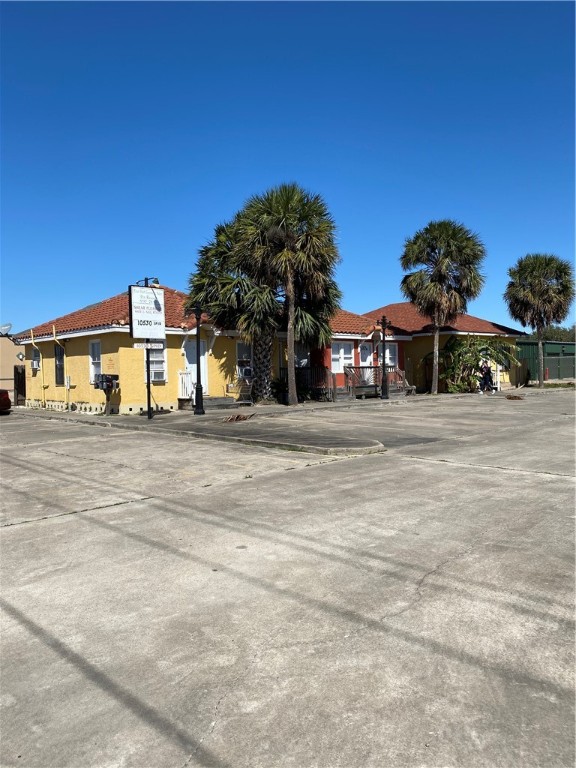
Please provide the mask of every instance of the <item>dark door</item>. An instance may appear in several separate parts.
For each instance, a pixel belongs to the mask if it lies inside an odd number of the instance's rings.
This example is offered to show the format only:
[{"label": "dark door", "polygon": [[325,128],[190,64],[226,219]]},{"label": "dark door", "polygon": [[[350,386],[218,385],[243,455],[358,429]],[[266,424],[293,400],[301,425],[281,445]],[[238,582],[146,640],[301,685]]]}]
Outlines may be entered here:
[{"label": "dark door", "polygon": [[13,405],[25,405],[26,395],[26,391],[25,366],[14,366],[14,401]]}]

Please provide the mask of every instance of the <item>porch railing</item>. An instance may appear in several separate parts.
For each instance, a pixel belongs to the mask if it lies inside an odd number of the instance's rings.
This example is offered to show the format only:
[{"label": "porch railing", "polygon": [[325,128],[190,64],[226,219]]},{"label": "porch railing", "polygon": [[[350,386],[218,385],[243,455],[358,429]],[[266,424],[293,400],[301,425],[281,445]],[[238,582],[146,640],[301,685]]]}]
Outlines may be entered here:
[{"label": "porch railing", "polygon": [[[334,400],[335,390],[336,389],[334,376],[328,367],[321,366],[306,366],[295,368],[296,385],[299,397],[303,399],[308,398],[318,400]],[[288,379],[288,368],[281,368],[279,372],[279,378],[281,382],[287,385]]]},{"label": "porch railing", "polygon": [[[383,366],[345,366],[344,370],[347,388],[352,396],[380,396],[382,391]],[[385,365],[386,374],[385,389],[387,395],[412,393],[414,388],[407,383],[404,372],[393,365]]]}]

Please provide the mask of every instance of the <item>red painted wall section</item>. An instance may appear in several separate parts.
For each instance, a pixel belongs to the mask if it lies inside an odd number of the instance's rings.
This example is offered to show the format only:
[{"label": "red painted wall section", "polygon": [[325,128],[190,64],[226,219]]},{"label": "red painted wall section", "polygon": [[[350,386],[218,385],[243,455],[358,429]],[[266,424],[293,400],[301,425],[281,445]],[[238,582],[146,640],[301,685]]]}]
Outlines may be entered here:
[{"label": "red painted wall section", "polygon": [[311,350],[310,361],[312,366],[324,366],[330,369],[331,365],[331,347],[323,347],[323,348]]}]

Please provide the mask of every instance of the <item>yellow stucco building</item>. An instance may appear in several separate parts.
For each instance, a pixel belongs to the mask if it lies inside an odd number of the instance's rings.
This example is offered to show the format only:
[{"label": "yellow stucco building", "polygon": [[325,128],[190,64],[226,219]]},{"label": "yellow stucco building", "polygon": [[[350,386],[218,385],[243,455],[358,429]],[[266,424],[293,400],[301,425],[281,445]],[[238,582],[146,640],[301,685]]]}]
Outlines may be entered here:
[{"label": "yellow stucco building", "polygon": [[[143,339],[132,337],[129,296],[126,292],[17,334],[26,356],[26,405],[30,407],[98,413],[144,414],[148,409],[147,365]],[[376,339],[383,314],[387,317],[386,362],[406,372],[406,378],[420,393],[430,390],[433,332],[428,320],[422,317],[409,302],[384,306],[363,316],[340,310],[331,322],[333,334],[332,344],[323,350],[298,350],[299,365],[319,366],[333,377],[335,388],[347,389],[346,366],[379,366],[382,360],[382,343]],[[196,380],[196,318],[185,312],[186,294],[167,287],[155,287],[162,300],[162,338],[154,340],[154,348],[150,350],[150,405],[152,411],[169,411],[190,408],[193,404]],[[200,320],[200,370],[205,404],[226,397],[229,403],[238,397],[235,382],[252,367],[252,348],[242,340],[237,331],[217,328],[204,313]],[[494,338],[513,343],[525,334],[520,331],[467,315],[460,315],[453,326],[441,329],[440,342],[441,349],[452,336],[469,334]],[[280,334],[273,351],[273,378],[286,373],[285,339]],[[515,370],[495,370],[498,387],[515,384]],[[117,378],[117,388],[106,391],[95,386],[102,375]]]},{"label": "yellow stucco building", "polygon": [[[123,293],[23,332],[17,335],[26,354],[26,406],[31,407],[99,413],[106,411],[106,392],[94,386],[100,375],[118,376],[118,387],[110,392],[109,413],[145,413],[147,409],[147,385],[146,350],[141,348],[143,340],[131,337],[128,293]],[[187,295],[174,289],[162,287],[165,316],[165,339],[150,351],[151,406],[154,411],[191,407],[196,379],[196,319],[183,311]],[[251,351],[234,330],[224,331],[213,326],[206,315],[202,315],[200,324],[201,378],[205,398],[221,398],[229,395],[241,369],[251,366]],[[277,346],[274,359],[278,362],[279,350]]]}]

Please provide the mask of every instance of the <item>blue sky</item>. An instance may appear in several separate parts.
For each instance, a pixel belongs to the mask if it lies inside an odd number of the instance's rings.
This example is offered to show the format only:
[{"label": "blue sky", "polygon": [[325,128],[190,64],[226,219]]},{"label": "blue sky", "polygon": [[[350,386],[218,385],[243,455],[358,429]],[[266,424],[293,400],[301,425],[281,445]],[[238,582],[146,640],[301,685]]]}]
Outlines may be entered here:
[{"label": "blue sky", "polygon": [[502,299],[508,268],[526,253],[543,252],[574,260],[574,2],[345,2],[2,3],[1,323],[11,322],[15,332],[121,292],[144,276],[156,276],[165,284],[185,291],[200,248],[211,237],[215,225],[230,218],[251,195],[292,180],[323,197],[336,221],[341,259],[337,277],[344,294],[343,308],[359,313],[401,300],[399,259],[405,239],[434,219],[452,217],[479,234],[487,248],[485,291],[469,307],[469,313],[513,326]]}]

